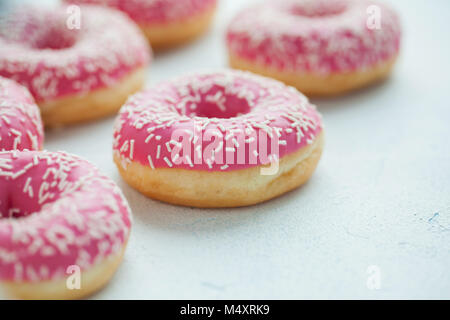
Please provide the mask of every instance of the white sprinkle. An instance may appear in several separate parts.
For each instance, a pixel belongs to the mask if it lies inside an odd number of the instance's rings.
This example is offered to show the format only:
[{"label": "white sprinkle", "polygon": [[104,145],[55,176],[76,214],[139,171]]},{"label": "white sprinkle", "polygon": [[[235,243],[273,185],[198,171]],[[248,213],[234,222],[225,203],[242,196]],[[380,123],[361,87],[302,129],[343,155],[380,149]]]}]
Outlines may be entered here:
[{"label": "white sprinkle", "polygon": [[220,140],[219,145],[215,150],[216,153],[222,151],[223,147],[223,141],[221,141]]},{"label": "white sprinkle", "polygon": [[127,151],[128,149],[128,147],[129,143],[127,139],[122,145],[120,149],[120,153],[121,151],[122,153]]},{"label": "white sprinkle", "polygon": [[187,161],[190,167],[193,167],[193,164],[191,159],[188,154],[187,156],[186,154],[185,158]]},{"label": "white sprinkle", "polygon": [[150,136],[149,134],[145,140],[145,143],[148,143],[154,136],[154,134],[150,134]]},{"label": "white sprinkle", "polygon": [[36,136],[32,134],[29,130],[27,130],[27,134],[31,142],[31,143],[33,150],[37,150],[39,148],[38,144],[38,140]]},{"label": "white sprinkle", "polygon": [[166,142],[165,144],[168,151],[170,153],[172,150],[170,146],[170,142]]},{"label": "white sprinkle", "polygon": [[173,165],[167,157],[164,157],[164,160],[168,165],[170,167],[174,166]]},{"label": "white sprinkle", "polygon": [[152,159],[150,155],[148,155],[147,159],[148,157],[148,161],[149,163],[151,168],[154,169],[155,169]]},{"label": "white sprinkle", "polygon": [[134,153],[134,144],[135,140],[133,138],[130,142],[130,151],[129,155],[130,159],[133,159]]},{"label": "white sprinkle", "polygon": [[193,144],[196,144],[199,138],[199,136],[197,135],[195,135],[193,140]]},{"label": "white sprinkle", "polygon": [[24,193],[27,192],[28,188],[32,178],[30,177],[28,177],[24,186],[23,191]]},{"label": "white sprinkle", "polygon": [[160,157],[161,150],[161,146],[159,144],[157,147],[156,159],[159,159]]}]

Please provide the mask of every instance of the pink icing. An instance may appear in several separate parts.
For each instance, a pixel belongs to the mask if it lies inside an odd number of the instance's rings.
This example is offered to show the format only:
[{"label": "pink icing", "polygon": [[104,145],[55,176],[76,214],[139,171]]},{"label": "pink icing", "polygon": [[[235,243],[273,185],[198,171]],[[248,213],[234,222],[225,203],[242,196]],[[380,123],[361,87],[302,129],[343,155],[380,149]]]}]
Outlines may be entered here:
[{"label": "pink icing", "polygon": [[[400,45],[401,31],[398,17],[392,9],[375,1],[365,0],[272,0],[244,10],[236,16],[229,26],[227,33],[227,42],[230,52],[238,57],[282,70],[295,71],[306,71],[327,74],[334,72],[343,72],[368,67],[391,58],[398,53]],[[372,5],[380,10],[380,29],[374,28],[370,17],[374,17]]]},{"label": "pink icing", "polygon": [[172,167],[197,170],[210,170],[215,171],[241,169],[272,162],[313,142],[322,129],[321,117],[314,106],[310,104],[307,98],[292,87],[288,87],[280,82],[245,72],[228,70],[220,72],[187,76],[163,83],[130,97],[128,101],[122,108],[115,123],[113,151],[121,157],[124,168],[133,160],[154,168],[165,168]]},{"label": "pink icing", "polygon": [[8,151],[0,153],[0,280],[17,281],[40,281],[58,279],[67,276],[66,269],[73,264],[85,270],[109,256],[118,253],[122,248],[130,232],[131,222],[130,209],[120,190],[113,181],[100,173],[96,167],[85,160],[62,152]]},{"label": "pink icing", "polygon": [[40,150],[42,147],[44,136],[42,123],[39,109],[27,89],[11,80],[0,77],[0,151],[9,150]]},{"label": "pink icing", "polygon": [[176,21],[200,14],[216,5],[217,0],[65,0],[65,2],[81,4],[85,3],[105,5],[125,12],[131,19],[140,24],[164,23]]},{"label": "pink icing", "polygon": [[24,8],[9,14],[0,24],[0,75],[13,79],[27,87],[38,103],[47,101],[63,96],[76,94],[81,95],[99,88],[110,87],[127,75],[138,68],[147,65],[151,58],[151,52],[147,42],[138,29],[126,16],[119,12],[111,9],[92,6],[82,6],[81,11],[81,29],[69,28],[67,23],[71,13],[66,11],[66,7],[49,8],[33,7]]}]

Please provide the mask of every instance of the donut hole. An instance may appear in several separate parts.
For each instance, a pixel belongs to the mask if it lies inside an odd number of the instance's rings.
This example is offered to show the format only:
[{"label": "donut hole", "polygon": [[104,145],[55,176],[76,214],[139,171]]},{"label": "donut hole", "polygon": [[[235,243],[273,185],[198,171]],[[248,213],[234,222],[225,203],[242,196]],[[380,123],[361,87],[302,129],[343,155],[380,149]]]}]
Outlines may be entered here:
[{"label": "donut hole", "polygon": [[42,210],[42,207],[48,203],[56,201],[60,196],[60,192],[57,191],[58,180],[51,177],[44,179],[34,175],[27,185],[26,179],[21,179],[20,183],[9,183],[7,194],[2,196],[0,207],[0,218],[20,219],[31,215]]},{"label": "donut hole", "polygon": [[202,93],[196,92],[191,96],[192,100],[187,103],[184,114],[193,117],[216,118],[227,119],[236,117],[248,113],[251,109],[249,103],[245,98],[241,98],[236,95],[225,92],[226,90],[220,86],[216,86],[206,92]]},{"label": "donut hole", "polygon": [[30,46],[35,49],[42,50],[44,49],[59,50],[70,48],[76,43],[76,32],[73,30],[69,30],[65,28],[61,28],[57,26],[50,26],[39,32],[35,38],[34,37],[30,43]]},{"label": "donut hole", "polygon": [[18,219],[26,217],[32,214],[41,210],[42,206],[39,202],[33,199],[30,201],[24,201],[23,197],[21,202],[16,194],[17,191],[12,185],[8,193],[1,195],[0,212],[0,219]]},{"label": "donut hole", "polygon": [[305,0],[303,1],[295,1],[290,5],[288,10],[292,15],[296,16],[312,18],[321,18],[335,15],[339,14],[343,12],[347,9],[347,5],[345,1],[335,0]]},{"label": "donut hole", "polygon": [[[76,178],[78,173],[83,174],[83,168],[71,168],[68,166],[62,169],[57,164],[49,162],[54,160],[52,159],[48,160],[43,158],[39,159],[37,164],[28,169],[17,178],[4,181],[0,181],[1,187],[6,186],[0,193],[0,219],[5,218],[18,219],[27,217],[41,211],[43,207],[54,203],[63,197],[69,197],[77,190],[76,185]],[[23,168],[33,161],[32,157],[35,153],[30,153],[30,157],[27,161],[24,156],[22,159],[13,161],[24,161]],[[70,193],[63,194],[60,189],[72,189]]]}]

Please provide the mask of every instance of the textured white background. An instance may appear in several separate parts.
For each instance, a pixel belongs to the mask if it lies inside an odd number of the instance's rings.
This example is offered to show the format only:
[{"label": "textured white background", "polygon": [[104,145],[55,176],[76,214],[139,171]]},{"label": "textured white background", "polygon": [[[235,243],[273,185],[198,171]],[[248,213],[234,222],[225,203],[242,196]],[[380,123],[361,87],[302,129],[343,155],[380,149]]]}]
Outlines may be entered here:
[{"label": "textured white background", "polygon": [[[450,298],[450,105],[449,101],[450,41],[447,34],[450,29],[450,2],[446,0],[424,1],[391,1],[402,17],[405,36],[401,55],[395,73],[386,82],[344,97],[314,101],[323,115],[326,127],[326,148],[317,171],[304,187],[265,204],[239,209],[203,210],[173,206],[150,200],[130,188],[122,181],[113,164],[111,151],[113,119],[47,133],[45,149],[63,150],[83,156],[96,164],[119,184],[133,209],[134,223],[131,239],[122,265],[109,285],[92,298],[138,298],[163,299],[170,298],[205,299],[228,298],[263,299],[272,298]],[[226,67],[224,36],[225,27],[244,1],[221,0],[214,26],[205,36],[192,44],[176,50],[157,55],[148,75],[148,85],[186,72]],[[381,271],[381,289],[372,291],[367,286],[367,267],[377,265]]]}]

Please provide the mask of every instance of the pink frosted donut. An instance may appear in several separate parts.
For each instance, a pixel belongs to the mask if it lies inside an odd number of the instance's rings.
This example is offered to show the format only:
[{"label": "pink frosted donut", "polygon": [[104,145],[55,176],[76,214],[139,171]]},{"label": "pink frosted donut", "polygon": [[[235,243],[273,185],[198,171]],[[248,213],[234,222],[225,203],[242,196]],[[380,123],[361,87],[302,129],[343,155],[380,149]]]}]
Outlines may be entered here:
[{"label": "pink frosted donut", "polygon": [[275,78],[295,87],[305,94],[318,95],[336,94],[364,86],[387,76],[392,68],[399,52],[401,33],[399,19],[393,10],[377,1],[363,0],[271,0],[244,10],[236,16],[229,26],[227,33],[227,41],[230,63],[232,67],[251,71]]},{"label": "pink frosted donut", "polygon": [[116,112],[130,94],[141,88],[145,77],[145,68],[150,62],[151,52],[145,39],[133,22],[123,14],[114,10],[94,6],[60,7],[55,8],[27,7],[9,13],[0,23],[0,75],[15,80],[28,88],[41,109],[45,125],[62,125],[101,117]]},{"label": "pink frosted donut", "polygon": [[63,0],[66,2],[80,4],[96,4],[105,5],[123,11],[138,24],[149,40],[153,48],[160,48],[172,46],[185,42],[194,38],[206,30],[210,23],[217,4],[217,0]]},{"label": "pink frosted donut", "polygon": [[[36,299],[61,299],[82,297],[89,294],[103,286],[114,273],[122,258],[130,231],[131,222],[130,209],[120,190],[112,180],[99,173],[98,169],[87,161],[72,155],[60,152],[16,151],[0,152],[0,281],[13,296]],[[80,276],[80,289],[74,289],[69,285],[77,285],[76,279],[72,281],[69,277],[78,271]]]},{"label": "pink frosted donut", "polygon": [[27,89],[11,80],[0,77],[0,151],[11,150],[38,150],[42,149],[43,140],[44,136],[42,123],[39,109]]},{"label": "pink frosted donut", "polygon": [[223,71],[181,77],[132,96],[122,108],[116,121],[114,133],[114,159],[122,175],[129,184],[150,197],[177,204],[202,207],[228,207],[254,204],[275,197],[304,183],[311,175],[320,157],[322,146],[322,127],[321,118],[315,107],[309,103],[307,98],[292,87],[288,87],[277,81],[238,71]]}]

